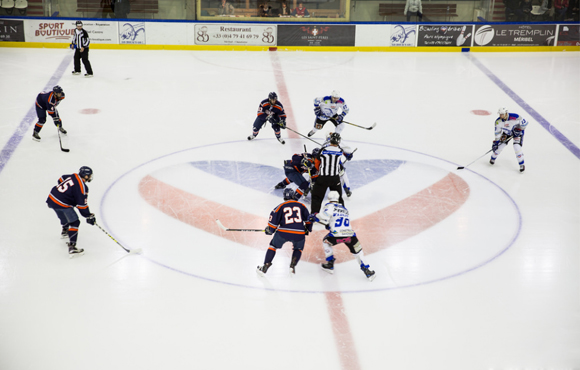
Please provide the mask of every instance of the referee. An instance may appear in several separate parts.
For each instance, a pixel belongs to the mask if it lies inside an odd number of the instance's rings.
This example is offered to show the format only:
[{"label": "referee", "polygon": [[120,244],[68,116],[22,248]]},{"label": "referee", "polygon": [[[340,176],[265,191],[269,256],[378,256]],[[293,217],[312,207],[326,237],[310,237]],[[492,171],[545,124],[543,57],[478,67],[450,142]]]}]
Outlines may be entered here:
[{"label": "referee", "polygon": [[86,71],[85,77],[93,77],[93,71],[89,59],[89,50],[90,40],[87,31],[83,29],[83,24],[80,20],[76,22],[76,28],[71,45],[71,48],[75,48],[74,61],[74,69],[72,73],[73,75],[77,75],[81,73],[81,64],[80,66],[81,58]]},{"label": "referee", "polygon": [[327,189],[333,190],[339,192],[339,202],[344,206],[344,201],[342,197],[342,190],[339,172],[340,172],[342,163],[346,161],[345,157],[342,150],[339,146],[341,139],[340,134],[336,133],[331,133],[329,146],[323,148],[320,154],[320,159],[319,174],[315,182],[311,193],[312,197],[311,213],[315,213],[319,212],[326,193]]}]

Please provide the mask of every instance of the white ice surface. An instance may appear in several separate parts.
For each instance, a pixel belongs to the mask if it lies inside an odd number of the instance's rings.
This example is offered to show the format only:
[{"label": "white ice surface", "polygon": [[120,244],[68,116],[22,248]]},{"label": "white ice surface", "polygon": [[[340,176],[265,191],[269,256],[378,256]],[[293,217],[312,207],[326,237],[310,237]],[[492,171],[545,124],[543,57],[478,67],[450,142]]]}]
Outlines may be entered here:
[{"label": "white ice surface", "polygon": [[[93,50],[90,57],[96,77],[89,79],[71,75],[73,55],[63,50],[0,48],[0,144],[5,165],[0,175],[0,370],[153,369],[421,369],[440,370],[491,369],[580,369],[580,160],[477,68],[465,53],[347,53],[128,51]],[[313,124],[312,99],[338,89],[351,109],[347,121],[366,126],[378,122],[371,132],[348,125],[342,134],[357,151],[354,160],[396,159],[406,163],[378,180],[355,189],[346,204],[355,220],[389,207],[454,173],[469,185],[470,195],[460,208],[440,222],[410,238],[365,257],[379,277],[369,284],[352,260],[338,264],[335,275],[324,274],[314,262],[301,261],[294,279],[286,274],[291,248],[287,245],[279,252],[266,278],[259,278],[253,270],[262,263],[269,237],[255,247],[243,245],[181,222],[145,202],[137,190],[138,183],[146,174],[219,204],[263,218],[265,227],[269,211],[281,200],[278,192],[265,192],[246,186],[260,181],[262,168],[235,181],[228,181],[187,165],[195,161],[243,161],[280,169],[271,187],[283,177],[281,162],[313,143],[285,130],[286,146],[280,145],[267,125],[255,141],[247,142],[258,104],[271,91],[277,91],[289,115],[289,126],[305,135]],[[580,146],[580,53],[481,53],[471,54],[575,145]],[[86,255],[69,260],[56,215],[44,205],[46,196],[60,175],[78,170],[83,164],[93,167],[89,204],[99,223],[128,248],[144,248],[143,256],[128,255],[96,227],[81,223],[79,242]],[[490,150],[496,109],[503,105],[529,119],[524,148],[527,171],[520,175],[512,148],[508,146],[493,167],[486,156],[461,172],[456,169]],[[41,132],[41,143],[31,141],[34,97],[46,87],[63,62],[68,63],[59,82],[67,96],[58,108],[69,134],[62,141],[72,152],[62,153],[50,118]],[[415,219],[422,211],[421,205],[399,211],[400,219]],[[12,137],[22,138],[13,152],[7,144]],[[364,233],[359,233],[363,249],[372,247]],[[488,110],[492,115],[474,115],[471,110]],[[329,126],[312,138],[321,141]]]}]

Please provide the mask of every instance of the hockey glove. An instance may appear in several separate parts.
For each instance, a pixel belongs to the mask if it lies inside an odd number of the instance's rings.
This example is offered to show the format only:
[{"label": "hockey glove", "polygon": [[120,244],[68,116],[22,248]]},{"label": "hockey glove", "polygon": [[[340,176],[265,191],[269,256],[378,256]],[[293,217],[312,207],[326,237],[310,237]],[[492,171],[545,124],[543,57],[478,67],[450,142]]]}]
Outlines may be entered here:
[{"label": "hockey glove", "polygon": [[313,167],[313,163],[307,158],[303,158],[301,162],[302,167],[307,170],[312,168]]},{"label": "hockey glove", "polygon": [[309,222],[313,223],[317,222],[317,213],[314,213],[309,215],[308,220]]},{"label": "hockey glove", "polygon": [[348,161],[350,161],[353,157],[353,153],[343,153],[347,160]]},{"label": "hockey glove", "polygon": [[272,235],[274,232],[268,225],[265,229],[265,234],[268,235]]},{"label": "hockey glove", "polygon": [[284,120],[280,120],[278,123],[278,124],[282,129],[286,129],[286,121]]},{"label": "hockey glove", "polygon": [[494,152],[498,150],[499,144],[500,146],[501,141],[497,140],[499,141],[493,141],[492,148],[492,149]]},{"label": "hockey glove", "polygon": [[513,136],[516,137],[521,137],[523,135],[523,131],[521,127],[522,126],[516,125],[513,129]]},{"label": "hockey glove", "polygon": [[71,47],[69,48],[73,50],[76,49],[76,45],[73,43],[71,43],[69,47]]},{"label": "hockey glove", "polygon": [[335,114],[333,117],[334,121],[338,124],[342,123],[344,117],[341,115]]},{"label": "hockey glove", "polygon": [[54,117],[54,121],[53,119],[55,125],[59,128],[60,128],[62,124],[62,120],[58,117],[56,117],[55,119]]},{"label": "hockey glove", "polygon": [[305,227],[305,236],[309,235],[309,231],[307,227]]},{"label": "hockey glove", "polygon": [[94,214],[91,214],[90,216],[86,218],[87,223],[91,225],[95,225],[96,223],[96,218]]},{"label": "hockey glove", "polygon": [[322,111],[321,113],[321,108],[319,107],[315,107],[314,112],[317,117],[321,115]]}]

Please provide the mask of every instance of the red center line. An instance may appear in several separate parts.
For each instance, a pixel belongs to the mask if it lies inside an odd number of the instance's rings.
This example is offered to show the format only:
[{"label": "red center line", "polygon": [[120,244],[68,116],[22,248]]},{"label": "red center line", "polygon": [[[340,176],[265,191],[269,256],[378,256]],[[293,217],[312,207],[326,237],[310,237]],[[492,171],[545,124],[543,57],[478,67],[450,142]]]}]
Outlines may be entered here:
[{"label": "red center line", "polygon": [[[330,318],[338,354],[340,359],[341,366],[343,370],[359,370],[360,367],[354,342],[343,303],[342,297],[340,292],[328,292],[325,295]],[[283,105],[288,118],[287,121],[296,131],[299,131],[294,120],[294,115],[281,64],[277,52],[270,52],[271,60],[279,97]],[[291,140],[291,147],[295,153],[302,152],[302,149],[296,140]],[[298,138],[300,136],[291,131],[286,130],[289,138]]]}]

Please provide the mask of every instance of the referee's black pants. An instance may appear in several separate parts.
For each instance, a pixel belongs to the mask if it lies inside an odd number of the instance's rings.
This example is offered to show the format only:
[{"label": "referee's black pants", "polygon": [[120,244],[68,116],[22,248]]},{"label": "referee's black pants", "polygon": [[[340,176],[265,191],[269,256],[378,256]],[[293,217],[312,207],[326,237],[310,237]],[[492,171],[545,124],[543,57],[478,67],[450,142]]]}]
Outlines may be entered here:
[{"label": "referee's black pants", "polygon": [[339,201],[344,206],[344,202],[342,196],[342,189],[341,185],[340,176],[336,175],[337,176],[319,176],[316,180],[313,187],[311,194],[312,198],[311,209],[311,213],[315,213],[319,212],[326,193],[327,189],[333,190],[338,192],[340,196]]},{"label": "referee's black pants", "polygon": [[93,71],[90,62],[88,58],[89,53],[89,49],[88,47],[84,48],[84,52],[81,52],[79,47],[77,46],[75,50],[74,61],[74,68],[75,72],[81,72],[81,58],[87,74],[92,75]]}]

